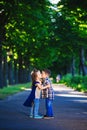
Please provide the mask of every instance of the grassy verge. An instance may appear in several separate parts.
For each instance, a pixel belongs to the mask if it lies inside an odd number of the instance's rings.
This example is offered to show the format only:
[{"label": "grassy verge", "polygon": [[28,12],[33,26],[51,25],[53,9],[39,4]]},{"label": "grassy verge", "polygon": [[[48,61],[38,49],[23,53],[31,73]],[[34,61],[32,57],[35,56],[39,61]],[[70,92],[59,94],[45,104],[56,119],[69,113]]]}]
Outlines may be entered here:
[{"label": "grassy verge", "polygon": [[86,92],[87,94],[87,76],[78,76],[80,75],[76,76],[72,77],[73,76],[67,75],[65,76],[64,76],[60,82],[65,84],[66,85],[75,89],[82,92]]},{"label": "grassy verge", "polygon": [[20,84],[11,86],[5,87],[2,89],[0,89],[0,99],[2,99],[6,98],[6,97],[19,92],[25,90],[26,90],[26,89],[31,87],[31,83],[28,83],[24,84]]}]

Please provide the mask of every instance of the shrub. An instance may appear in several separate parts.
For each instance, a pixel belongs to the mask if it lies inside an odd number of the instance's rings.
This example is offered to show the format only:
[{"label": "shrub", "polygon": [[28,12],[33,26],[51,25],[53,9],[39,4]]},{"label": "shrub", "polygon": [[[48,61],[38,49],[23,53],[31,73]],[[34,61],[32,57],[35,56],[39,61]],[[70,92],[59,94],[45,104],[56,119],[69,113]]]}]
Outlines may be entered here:
[{"label": "shrub", "polygon": [[73,77],[70,75],[67,75],[63,76],[62,80],[60,82],[65,84],[66,85],[71,87],[79,91],[87,92],[87,76],[83,76],[77,75]]}]

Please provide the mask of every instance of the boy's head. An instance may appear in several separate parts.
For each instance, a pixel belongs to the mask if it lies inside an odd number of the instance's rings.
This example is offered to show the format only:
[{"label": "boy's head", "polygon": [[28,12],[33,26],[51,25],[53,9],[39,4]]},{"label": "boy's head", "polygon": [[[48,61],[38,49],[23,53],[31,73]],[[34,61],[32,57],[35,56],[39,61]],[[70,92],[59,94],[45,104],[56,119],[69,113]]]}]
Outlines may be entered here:
[{"label": "boy's head", "polygon": [[51,71],[49,69],[46,69],[42,70],[42,78],[46,78],[50,76],[51,75]]}]

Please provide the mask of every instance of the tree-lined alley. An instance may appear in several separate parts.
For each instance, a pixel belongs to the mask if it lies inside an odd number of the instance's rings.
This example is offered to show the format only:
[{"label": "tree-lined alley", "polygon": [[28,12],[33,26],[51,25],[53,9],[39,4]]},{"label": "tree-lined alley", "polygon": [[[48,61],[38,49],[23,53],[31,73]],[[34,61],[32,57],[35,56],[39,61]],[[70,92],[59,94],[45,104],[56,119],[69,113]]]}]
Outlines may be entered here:
[{"label": "tree-lined alley", "polygon": [[30,72],[34,66],[40,69],[47,68],[51,69],[52,72],[55,76],[57,73],[61,73],[63,75],[68,73],[72,73],[73,77],[76,74],[87,75],[87,43],[86,45],[87,37],[87,2],[86,0],[82,1],[83,0],[61,0],[57,5],[53,5],[47,0],[42,0],[44,1],[38,0],[33,1],[25,0],[1,0],[0,3],[0,86],[1,88],[10,84],[10,85],[20,83],[25,83],[30,81]]}]

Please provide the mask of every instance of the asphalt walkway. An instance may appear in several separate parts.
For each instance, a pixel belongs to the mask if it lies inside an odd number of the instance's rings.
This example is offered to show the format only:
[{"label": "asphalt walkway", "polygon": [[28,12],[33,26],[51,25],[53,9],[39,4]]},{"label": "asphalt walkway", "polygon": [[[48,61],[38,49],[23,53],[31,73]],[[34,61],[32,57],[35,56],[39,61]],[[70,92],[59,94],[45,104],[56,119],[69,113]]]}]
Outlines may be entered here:
[{"label": "asphalt walkway", "polygon": [[[64,85],[56,85],[58,84],[54,85],[55,95],[55,99],[53,104],[54,110],[55,119],[30,119],[29,116],[29,108],[27,108],[22,105],[30,92],[30,90],[27,90],[16,94],[12,96],[10,96],[4,100],[0,100],[0,130],[87,130],[87,96],[81,92],[75,91],[73,89],[65,87]],[[45,104],[44,100],[41,100],[40,105],[40,113],[45,114]]]}]

